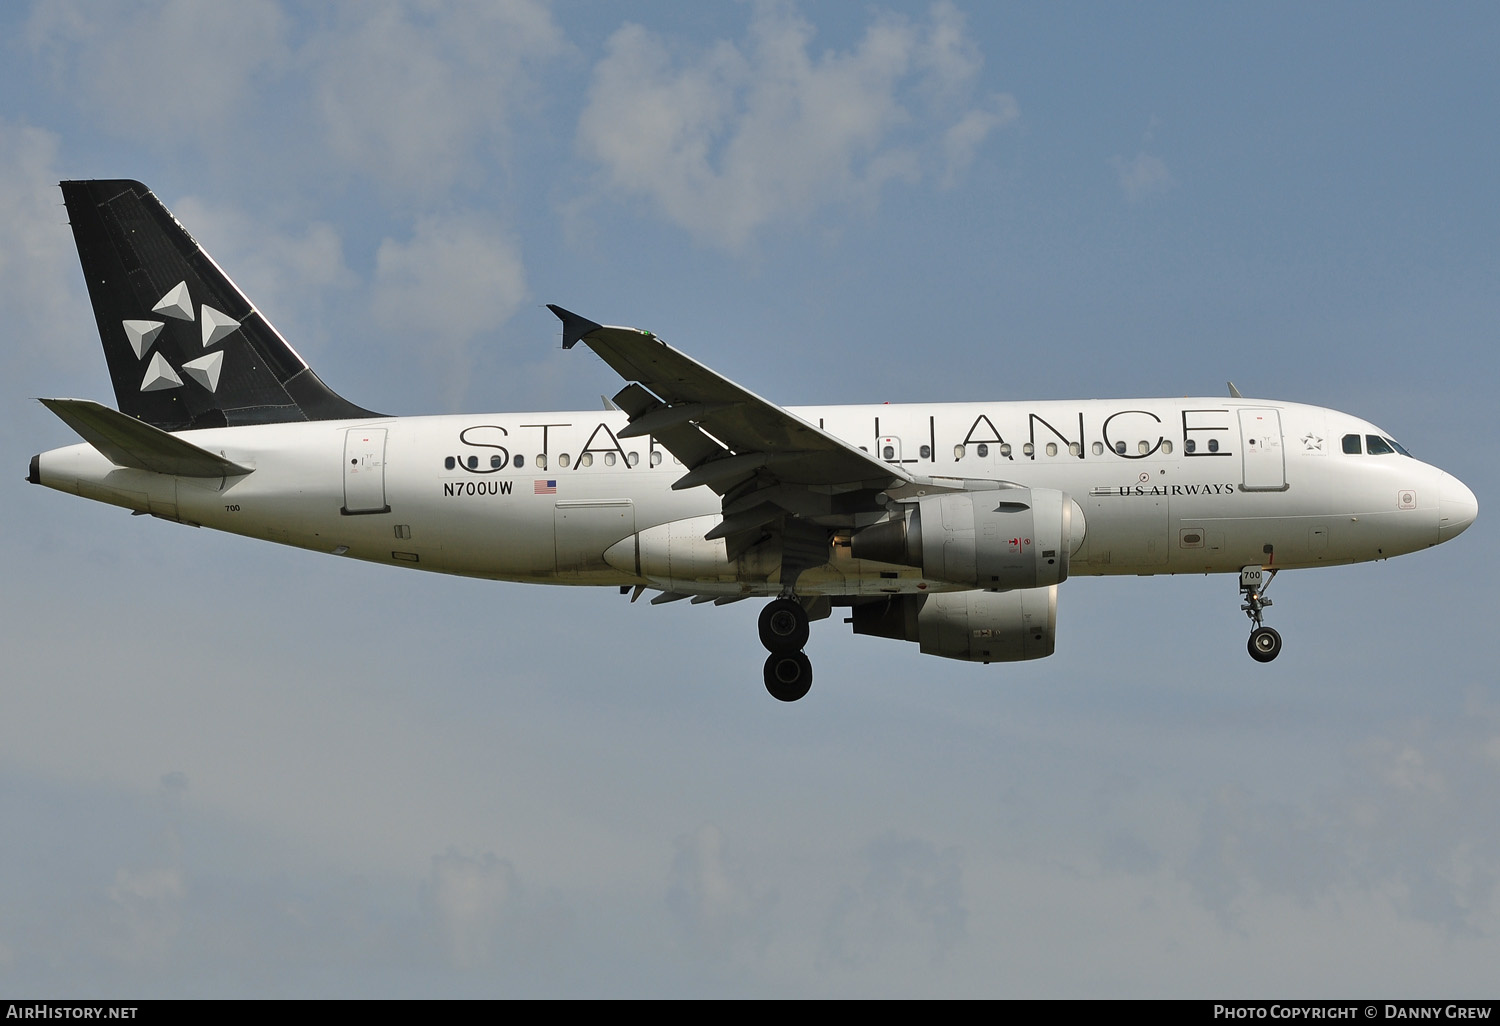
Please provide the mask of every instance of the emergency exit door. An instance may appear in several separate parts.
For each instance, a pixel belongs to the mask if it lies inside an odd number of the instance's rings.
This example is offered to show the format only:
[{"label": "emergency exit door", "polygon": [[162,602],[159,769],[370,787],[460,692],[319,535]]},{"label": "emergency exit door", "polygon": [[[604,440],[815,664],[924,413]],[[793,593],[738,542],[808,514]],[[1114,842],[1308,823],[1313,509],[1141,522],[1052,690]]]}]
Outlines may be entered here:
[{"label": "emergency exit door", "polygon": [[383,428],[356,428],[347,431],[344,452],[344,503],[341,513],[348,515],[385,513],[390,512],[385,495],[385,448],[387,431]]},{"label": "emergency exit door", "polygon": [[1282,434],[1278,410],[1267,408],[1244,408],[1239,410],[1243,459],[1243,486],[1246,491],[1268,491],[1283,490],[1286,486]]}]

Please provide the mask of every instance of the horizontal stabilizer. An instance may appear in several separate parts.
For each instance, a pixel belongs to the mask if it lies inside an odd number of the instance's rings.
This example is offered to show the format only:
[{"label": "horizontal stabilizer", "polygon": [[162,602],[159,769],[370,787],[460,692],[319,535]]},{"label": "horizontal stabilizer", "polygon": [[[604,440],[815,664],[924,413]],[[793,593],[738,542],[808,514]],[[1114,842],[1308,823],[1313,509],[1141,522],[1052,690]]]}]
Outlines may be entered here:
[{"label": "horizontal stabilizer", "polygon": [[118,466],[183,477],[216,478],[249,474],[252,470],[192,444],[177,436],[93,401],[74,399],[40,399],[42,403],[110,461]]}]

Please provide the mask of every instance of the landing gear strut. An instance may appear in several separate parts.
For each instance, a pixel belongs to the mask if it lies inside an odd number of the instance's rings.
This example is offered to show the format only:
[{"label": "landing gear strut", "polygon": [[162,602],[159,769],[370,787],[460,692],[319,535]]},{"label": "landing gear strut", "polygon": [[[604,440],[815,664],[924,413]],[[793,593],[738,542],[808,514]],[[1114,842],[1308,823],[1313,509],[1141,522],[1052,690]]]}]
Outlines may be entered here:
[{"label": "landing gear strut", "polygon": [[812,683],[811,662],[802,650],[810,635],[809,620],[806,609],[795,599],[781,598],[768,604],[761,612],[758,625],[761,642],[771,652],[764,666],[764,683],[772,697],[784,702],[797,701],[806,695]]},{"label": "landing gear strut", "polygon": [[1282,647],[1282,639],[1275,629],[1264,626],[1262,620],[1262,610],[1272,605],[1272,601],[1265,597],[1265,592],[1278,572],[1276,568],[1264,569],[1257,564],[1242,568],[1240,580],[1240,591],[1245,600],[1241,608],[1251,619],[1253,626],[1247,646],[1250,656],[1258,662],[1270,662],[1278,656]]}]

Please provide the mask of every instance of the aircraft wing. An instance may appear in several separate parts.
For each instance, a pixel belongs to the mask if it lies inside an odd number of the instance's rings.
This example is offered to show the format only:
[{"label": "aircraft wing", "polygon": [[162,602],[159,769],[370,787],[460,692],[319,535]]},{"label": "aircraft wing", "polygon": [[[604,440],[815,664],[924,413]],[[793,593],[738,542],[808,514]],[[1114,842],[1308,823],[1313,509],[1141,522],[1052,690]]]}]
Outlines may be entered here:
[{"label": "aircraft wing", "polygon": [[767,529],[783,532],[783,548],[798,547],[797,536],[821,553],[814,566],[826,561],[826,527],[852,522],[855,514],[880,511],[877,493],[913,482],[909,473],[841,440],[733,382],[664,343],[652,333],[633,328],[604,326],[551,304],[549,308],[562,321],[565,349],[582,341],[630,383],[612,399],[631,418],[621,437],[653,436],[689,469],[672,486],[677,489],[708,486],[724,497],[725,521],[709,537],[726,537],[732,555],[756,543]]}]

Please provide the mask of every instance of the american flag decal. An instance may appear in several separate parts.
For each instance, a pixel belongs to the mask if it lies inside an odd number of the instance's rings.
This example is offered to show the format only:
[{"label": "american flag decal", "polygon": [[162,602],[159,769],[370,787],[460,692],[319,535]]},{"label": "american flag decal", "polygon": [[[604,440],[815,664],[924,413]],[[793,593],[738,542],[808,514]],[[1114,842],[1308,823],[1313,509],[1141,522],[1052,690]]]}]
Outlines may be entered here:
[{"label": "american flag decal", "polygon": [[557,483],[555,479],[549,480],[538,479],[534,481],[534,494],[539,495],[547,495],[556,494],[557,488]]}]

